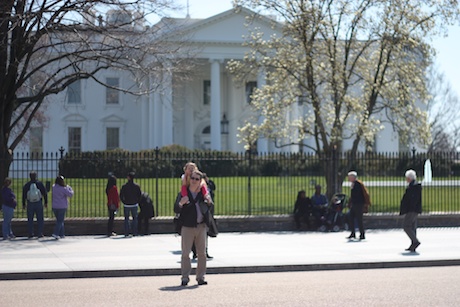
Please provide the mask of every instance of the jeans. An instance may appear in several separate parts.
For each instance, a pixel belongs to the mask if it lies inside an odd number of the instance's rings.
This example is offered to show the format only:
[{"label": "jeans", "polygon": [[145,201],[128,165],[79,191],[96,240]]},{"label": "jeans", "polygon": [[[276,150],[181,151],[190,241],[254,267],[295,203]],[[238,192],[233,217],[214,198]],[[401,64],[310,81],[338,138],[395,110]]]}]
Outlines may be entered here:
[{"label": "jeans", "polygon": [[[129,235],[130,233],[130,228],[133,235],[137,235],[138,227],[138,208],[137,206],[135,207],[124,207],[124,229],[125,235]],[[130,213],[132,217],[132,223],[130,223],[129,219]]]},{"label": "jeans", "polygon": [[5,240],[14,235],[13,234],[11,227],[11,221],[13,217],[14,213],[14,208],[4,205],[2,206],[3,216],[3,222],[2,227],[3,237]]},{"label": "jeans", "polygon": [[64,220],[66,212],[67,209],[53,209],[53,212],[56,218],[56,223],[53,234],[57,236],[64,237]]},{"label": "jeans", "polygon": [[42,200],[41,200],[37,202],[28,202],[27,207],[27,214],[28,224],[27,222],[29,236],[33,236],[34,234],[34,215],[36,215],[38,227],[38,236],[42,236],[43,234],[44,222],[43,207]]}]

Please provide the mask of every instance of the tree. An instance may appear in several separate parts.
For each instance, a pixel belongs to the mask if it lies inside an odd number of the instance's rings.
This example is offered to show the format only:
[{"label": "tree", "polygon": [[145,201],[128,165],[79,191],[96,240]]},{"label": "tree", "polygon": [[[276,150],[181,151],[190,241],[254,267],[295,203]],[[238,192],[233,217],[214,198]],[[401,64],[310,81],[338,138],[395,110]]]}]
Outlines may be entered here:
[{"label": "tree", "polygon": [[[147,26],[147,19],[161,16],[173,8],[170,0],[3,0],[0,4],[0,80],[0,140],[0,178],[7,176],[12,157],[12,153],[24,137],[32,121],[38,118],[39,111],[48,96],[61,92],[78,79],[91,79],[105,86],[134,94],[140,94],[157,89],[158,84],[145,76],[154,76],[158,72],[175,69],[182,69],[181,60],[174,56],[179,47],[162,39],[165,32],[160,23],[153,27]],[[137,89],[115,87],[98,78],[98,72],[108,69],[130,71],[138,85]]]},{"label": "tree", "polygon": [[460,130],[459,123],[460,114],[459,103],[459,99],[457,95],[452,89],[444,74],[440,72],[439,67],[433,64],[428,68],[427,75],[427,85],[430,95],[427,104],[427,108],[429,116],[432,139],[428,147],[428,152],[455,152],[460,144],[458,138]]},{"label": "tree", "polygon": [[[352,166],[361,143],[373,143],[375,134],[383,128],[382,123],[390,123],[404,140],[410,139],[422,144],[427,144],[430,138],[427,114],[421,107],[426,102],[428,94],[424,80],[425,70],[431,60],[431,47],[426,40],[434,35],[458,13],[457,1],[405,0],[384,1],[364,0],[294,0],[286,1],[264,0],[234,0],[235,5],[249,6],[257,12],[253,18],[259,18],[261,13],[273,15],[283,24],[282,35],[273,35],[268,39],[264,39],[264,34],[257,30],[250,34],[247,44],[250,49],[243,61],[233,61],[228,68],[238,79],[243,80],[250,74],[265,71],[266,83],[255,91],[252,98],[254,116],[240,130],[241,135],[247,137],[254,134],[274,140],[280,145],[301,144],[306,138],[313,138],[315,145],[309,148],[322,157],[329,195],[340,189],[343,177],[338,175],[330,162],[334,153],[342,151],[345,139],[351,141],[348,163],[338,172],[345,175]],[[303,105],[304,113],[293,120],[289,116],[300,101]]]}]

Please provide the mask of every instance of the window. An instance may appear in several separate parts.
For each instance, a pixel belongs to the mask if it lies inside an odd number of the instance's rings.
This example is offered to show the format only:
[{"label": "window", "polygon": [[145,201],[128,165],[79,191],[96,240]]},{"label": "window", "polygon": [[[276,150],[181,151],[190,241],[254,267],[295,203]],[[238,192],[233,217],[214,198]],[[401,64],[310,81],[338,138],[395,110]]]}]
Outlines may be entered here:
[{"label": "window", "polygon": [[31,127],[29,130],[30,135],[29,144],[30,155],[32,159],[36,158],[37,159],[41,157],[43,152],[43,128],[41,127]]},{"label": "window", "polygon": [[257,82],[255,81],[250,81],[246,83],[246,101],[249,105],[252,101],[252,96],[254,92],[254,89],[257,88]]},{"label": "window", "polygon": [[79,127],[69,127],[68,130],[68,149],[70,153],[77,153],[81,152],[81,128]]},{"label": "window", "polygon": [[206,127],[202,130],[202,134],[210,134],[211,128],[212,127],[208,126]]},{"label": "window", "polygon": [[81,102],[81,80],[76,80],[67,87],[67,100],[68,104],[80,104]]},{"label": "window", "polygon": [[119,104],[119,91],[115,89],[111,88],[109,88],[112,87],[119,88],[119,78],[106,78],[106,83],[109,87],[106,87],[106,104]]},{"label": "window", "polygon": [[209,105],[211,101],[211,81],[209,80],[204,80],[203,83],[203,104],[205,105]]},{"label": "window", "polygon": [[119,140],[119,128],[106,128],[106,146],[107,150],[115,149],[120,147]]}]

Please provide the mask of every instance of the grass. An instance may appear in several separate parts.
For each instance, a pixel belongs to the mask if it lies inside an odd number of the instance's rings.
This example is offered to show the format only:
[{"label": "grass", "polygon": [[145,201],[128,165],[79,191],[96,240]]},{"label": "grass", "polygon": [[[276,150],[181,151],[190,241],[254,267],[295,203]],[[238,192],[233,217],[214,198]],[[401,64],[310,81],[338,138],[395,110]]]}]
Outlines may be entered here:
[{"label": "grass", "polygon": [[[243,215],[252,214],[257,215],[288,214],[292,212],[298,190],[306,190],[308,195],[313,194],[315,184],[326,185],[323,177],[251,177],[250,191],[248,190],[248,177],[223,177],[219,178],[212,178],[217,185],[215,210],[217,215]],[[71,199],[67,217],[107,217],[105,187],[107,179],[78,179],[68,178],[67,182],[75,190],[75,196]],[[180,187],[180,178],[162,178],[158,180],[158,195],[156,195],[156,182],[154,178],[145,179],[141,178],[135,181],[141,185],[142,190],[150,194],[154,202],[156,211],[161,216],[173,216],[173,204]],[[423,212],[460,212],[460,189],[454,186],[449,187],[423,187]],[[400,201],[405,189],[404,187],[395,187],[373,186],[368,188],[370,193],[373,204],[371,208],[371,213],[398,213]],[[13,183],[13,189],[19,199],[19,210],[15,212],[15,217],[26,217],[22,207],[22,186],[27,181],[16,179]],[[52,217],[50,200],[50,205],[45,213],[45,217]],[[378,181],[380,178],[363,178],[363,181]],[[124,182],[124,179],[119,179],[118,183],[119,189]],[[344,187],[343,192],[349,195],[349,188]],[[400,178],[391,178],[390,180],[400,180]]]}]

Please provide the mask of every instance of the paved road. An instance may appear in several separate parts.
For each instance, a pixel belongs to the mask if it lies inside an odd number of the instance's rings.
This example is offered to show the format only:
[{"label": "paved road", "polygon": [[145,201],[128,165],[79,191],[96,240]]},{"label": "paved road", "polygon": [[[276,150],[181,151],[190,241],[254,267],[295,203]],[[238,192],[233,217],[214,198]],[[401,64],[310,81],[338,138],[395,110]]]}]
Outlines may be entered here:
[{"label": "paved road", "polygon": [[460,279],[460,267],[439,267],[437,268],[413,268],[304,272],[208,275],[209,285],[198,287],[192,283],[187,287],[179,287],[179,276],[133,277],[110,278],[0,281],[1,306],[186,306],[347,306],[459,306],[458,298]]}]

